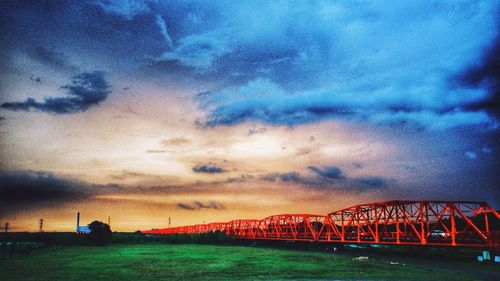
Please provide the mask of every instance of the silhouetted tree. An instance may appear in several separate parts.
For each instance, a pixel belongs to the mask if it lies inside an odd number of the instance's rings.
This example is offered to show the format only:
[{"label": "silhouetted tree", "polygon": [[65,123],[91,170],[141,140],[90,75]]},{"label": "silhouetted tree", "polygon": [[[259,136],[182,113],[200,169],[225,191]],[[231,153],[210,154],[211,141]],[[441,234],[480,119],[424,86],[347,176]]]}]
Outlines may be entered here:
[{"label": "silhouetted tree", "polygon": [[105,245],[110,241],[112,234],[112,232],[108,224],[98,221],[94,221],[88,225],[90,230],[88,237],[91,243],[95,245]]}]

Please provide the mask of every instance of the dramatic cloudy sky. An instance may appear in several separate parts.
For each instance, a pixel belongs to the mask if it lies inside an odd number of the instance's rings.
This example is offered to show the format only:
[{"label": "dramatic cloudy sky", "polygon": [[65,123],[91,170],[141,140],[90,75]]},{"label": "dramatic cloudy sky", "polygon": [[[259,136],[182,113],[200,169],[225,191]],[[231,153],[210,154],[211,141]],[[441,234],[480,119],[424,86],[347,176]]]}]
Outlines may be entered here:
[{"label": "dramatic cloudy sky", "polygon": [[353,204],[394,199],[482,200],[500,208],[500,152],[499,1],[110,1],[53,1],[1,1],[0,13],[0,223],[9,222],[13,230],[36,230],[38,218],[44,218],[46,230],[72,230],[75,213],[80,210],[83,222],[111,217],[114,230],[134,230],[165,226],[171,216],[173,225],[229,220],[237,218],[259,218],[278,213],[311,213],[324,214]]}]

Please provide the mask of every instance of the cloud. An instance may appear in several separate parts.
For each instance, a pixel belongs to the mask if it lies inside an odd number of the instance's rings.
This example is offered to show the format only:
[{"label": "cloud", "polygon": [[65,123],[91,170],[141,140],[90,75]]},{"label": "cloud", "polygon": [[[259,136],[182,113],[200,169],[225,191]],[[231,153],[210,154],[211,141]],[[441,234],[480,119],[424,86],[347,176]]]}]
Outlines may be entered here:
[{"label": "cloud", "polygon": [[145,173],[140,171],[124,170],[123,170],[118,173],[114,174],[111,174],[110,177],[111,178],[115,180],[124,180],[139,179],[143,180],[152,179],[160,179],[161,177],[162,176],[151,174]]},{"label": "cloud", "polygon": [[364,166],[360,163],[354,162],[356,163],[352,163],[351,165],[352,169],[362,169],[363,167]]},{"label": "cloud", "polygon": [[483,111],[465,111],[459,108],[461,104],[465,104],[470,97],[485,94],[463,90],[456,90],[452,93],[453,97],[448,101],[436,93],[430,95],[426,98],[416,92],[421,89],[413,89],[415,93],[410,93],[407,88],[405,96],[400,94],[405,89],[385,89],[355,93],[338,92],[330,90],[312,90],[289,93],[275,83],[267,79],[259,78],[235,89],[227,89],[195,97],[201,109],[208,112],[206,117],[198,122],[204,126],[209,127],[221,125],[231,126],[248,121],[260,121],[268,124],[294,126],[330,119],[340,119],[364,122],[368,121],[376,125],[404,125],[435,130],[442,130],[462,126],[486,125],[497,126],[497,121]]},{"label": "cloud", "polygon": [[165,150],[160,150],[152,149],[148,149],[147,148],[146,153],[164,153],[171,152],[173,151]]},{"label": "cloud", "polygon": [[208,209],[221,210],[225,210],[226,208],[222,203],[214,201],[211,201],[206,204],[203,203],[199,201],[194,201],[191,203],[178,203],[176,207],[187,210],[195,210]]},{"label": "cloud", "polygon": [[61,204],[81,200],[89,197],[92,191],[91,186],[82,182],[68,178],[60,177],[48,172],[22,171],[2,171],[0,174],[0,214],[14,212],[24,209],[39,206],[49,206],[55,204]]},{"label": "cloud", "polygon": [[174,146],[180,146],[189,144],[192,142],[188,139],[183,137],[175,137],[177,138],[173,138],[162,140],[160,143],[160,144],[167,147]]},{"label": "cloud", "polygon": [[320,168],[311,166],[307,169],[312,172],[312,175],[302,175],[298,172],[293,171],[285,173],[273,173],[265,174],[259,177],[260,180],[271,182],[281,182],[294,183],[308,189],[312,188],[322,190],[338,190],[348,192],[360,192],[385,188],[389,187],[390,183],[395,181],[379,176],[371,176],[349,177],[344,175],[341,169],[335,166],[328,166]]},{"label": "cloud", "polygon": [[205,34],[198,35],[191,35],[183,38],[178,41],[178,46],[172,51],[164,52],[161,56],[160,60],[173,61],[177,61],[183,65],[195,68],[202,71],[208,70],[218,58],[229,52],[229,48],[226,43],[226,42],[215,37]]},{"label": "cloud", "polygon": [[326,179],[344,179],[345,177],[342,172],[340,168],[334,166],[330,166],[321,168],[310,166],[308,169],[318,175]]},{"label": "cloud", "polygon": [[374,188],[379,188],[386,187],[388,184],[386,180],[384,178],[375,176],[366,176],[362,177],[356,178],[355,179],[356,182],[369,187]]},{"label": "cloud", "polygon": [[296,153],[294,153],[298,156],[302,156],[310,154],[313,150],[313,148],[307,147],[301,147],[303,148],[298,148]]},{"label": "cloud", "polygon": [[292,182],[300,184],[308,183],[310,181],[309,180],[301,176],[299,172],[291,171],[293,172],[277,173],[271,173],[262,175],[258,178],[261,180],[272,182],[280,181],[285,182]]},{"label": "cloud", "polygon": [[250,128],[248,131],[248,132],[247,136],[251,136],[259,134],[266,134],[264,133],[268,130],[266,128],[262,127],[260,128]]},{"label": "cloud", "polygon": [[42,83],[41,77],[33,77],[33,75],[31,75],[30,78],[30,80],[38,83]]},{"label": "cloud", "polygon": [[[491,86],[482,83],[496,75],[494,63],[485,63],[479,72],[488,79],[480,79],[476,87],[456,87],[449,84],[449,79],[476,62],[485,50],[496,41],[497,4],[488,1],[474,4],[457,3],[401,2],[396,5],[382,3],[317,1],[285,8],[289,2],[238,4],[207,8],[200,4],[200,11],[211,11],[218,16],[206,20],[202,28],[193,30],[188,35],[177,34],[185,42],[174,51],[165,54],[168,60],[176,60],[185,65],[206,69],[209,77],[220,81],[222,76],[226,83],[217,83],[208,100],[196,98],[206,115],[199,123],[208,126],[230,126],[250,121],[256,121],[268,124],[292,126],[338,119],[379,125],[404,126],[435,130],[444,130],[465,126],[489,126],[496,129],[498,121],[484,106],[476,107],[470,105],[491,103]],[[492,55],[488,61],[496,61],[497,55]]]},{"label": "cloud", "polygon": [[222,173],[226,171],[222,168],[218,166],[213,163],[209,163],[207,164],[199,164],[192,168],[193,171],[197,173],[206,173],[211,174]]},{"label": "cloud", "polygon": [[104,12],[117,15],[122,16],[128,20],[132,20],[135,16],[149,12],[150,10],[149,4],[157,1],[152,0],[148,1],[140,0],[122,0],[118,1],[102,0],[97,0],[99,1],[91,2],[95,5],[99,6]]},{"label": "cloud", "polygon": [[279,173],[269,173],[271,174],[267,174],[260,176],[260,178],[261,180],[273,182],[279,179]]},{"label": "cloud", "polygon": [[255,176],[247,174],[243,174],[238,177],[230,177],[226,179],[227,184],[228,183],[232,183],[243,182],[251,181],[255,178],[253,177]]},{"label": "cloud", "polygon": [[[496,36],[498,2],[492,1],[478,1],[474,3],[413,1],[392,3],[314,1],[297,4],[289,1],[238,2],[221,4],[201,1],[115,1],[101,0],[75,5],[60,5],[57,15],[47,7],[42,17],[28,21],[17,15],[14,7],[8,12],[17,22],[8,32],[18,34],[26,30],[31,31],[24,37],[49,41],[37,43],[45,45],[64,37],[65,52],[75,55],[71,50],[90,49],[74,59],[90,65],[95,57],[123,71],[139,70],[144,75],[161,75],[175,81],[176,85],[191,86],[194,80],[217,96],[226,91],[225,98],[212,101],[202,122],[206,126],[233,125],[248,121],[257,121],[274,125],[296,126],[328,120],[342,119],[378,125],[411,126],[441,130],[463,126],[480,126],[498,123],[488,108],[497,104],[491,89],[493,79],[498,47]],[[260,78],[275,84],[280,90],[271,97],[264,95],[270,102],[266,104],[258,101],[256,92],[243,98],[235,93]],[[468,82],[459,87],[450,86],[449,79],[458,73]],[[35,37],[36,30],[24,22],[36,22],[47,35]],[[28,39],[19,42],[13,39],[10,45],[30,44]],[[61,22],[65,22],[65,28],[51,28]],[[31,5],[33,14],[40,5]],[[487,49],[494,55],[485,55]]]},{"label": "cloud", "polygon": [[78,71],[78,68],[70,63],[67,57],[64,53],[53,51],[41,46],[39,46],[29,51],[30,56],[38,61],[51,67],[56,70],[61,71],[70,72],[74,72]]},{"label": "cloud", "polygon": [[467,158],[471,160],[473,160],[477,159],[478,155],[477,156],[477,152],[473,151],[467,151],[464,153]]},{"label": "cloud", "polygon": [[284,173],[279,175],[280,179],[285,182],[291,181],[294,182],[298,182],[300,179],[300,174],[297,172],[290,172],[288,173]]},{"label": "cloud", "polygon": [[73,76],[70,84],[65,85],[60,88],[66,90],[66,97],[46,97],[43,102],[37,102],[34,98],[29,98],[23,102],[13,102],[3,103],[0,107],[7,109],[17,111],[28,111],[32,110],[58,114],[71,114],[85,111],[105,100],[111,91],[110,86],[105,79],[103,72],[95,71],[96,72],[83,73]]},{"label": "cloud", "polygon": [[483,109],[493,113],[498,117],[500,117],[500,36],[497,36],[489,48],[485,50],[478,64],[476,63],[469,67],[464,71],[458,74],[455,78],[461,86],[473,88],[485,88],[489,90],[490,94],[486,99],[470,103],[466,107],[472,110],[478,110]]},{"label": "cloud", "polygon": [[488,154],[492,153],[493,149],[489,147],[485,146],[486,147],[481,148],[481,151],[484,153]]},{"label": "cloud", "polygon": [[173,48],[173,42],[169,34],[167,29],[167,25],[164,19],[159,15],[157,15],[156,18],[156,23],[160,29],[160,31],[166,43],[168,48],[171,49]]}]

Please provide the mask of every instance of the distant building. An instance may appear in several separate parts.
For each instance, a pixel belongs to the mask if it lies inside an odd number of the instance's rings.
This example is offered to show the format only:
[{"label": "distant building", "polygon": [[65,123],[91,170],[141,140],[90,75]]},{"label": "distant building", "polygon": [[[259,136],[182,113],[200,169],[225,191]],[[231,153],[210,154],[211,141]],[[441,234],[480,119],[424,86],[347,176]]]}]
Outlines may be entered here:
[{"label": "distant building", "polygon": [[90,233],[90,230],[88,226],[81,226],[79,225],[80,221],[80,214],[78,211],[77,215],[76,228],[76,232],[79,233]]}]

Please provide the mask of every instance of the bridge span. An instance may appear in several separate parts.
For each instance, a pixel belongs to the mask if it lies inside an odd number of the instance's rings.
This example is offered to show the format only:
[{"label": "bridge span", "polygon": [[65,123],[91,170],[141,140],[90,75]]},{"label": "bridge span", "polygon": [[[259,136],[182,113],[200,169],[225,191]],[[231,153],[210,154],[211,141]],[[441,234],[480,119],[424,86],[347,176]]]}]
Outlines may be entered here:
[{"label": "bridge span", "polygon": [[358,205],[335,211],[326,215],[304,214],[286,214],[274,215],[261,219],[238,219],[227,222],[215,222],[203,224],[146,230],[141,233],[156,235],[189,234],[200,234],[220,231],[231,237],[247,239],[305,241],[358,244],[379,244],[472,247],[485,247],[498,250],[500,246],[500,214],[485,202],[459,201],[387,201],[374,203]]}]

